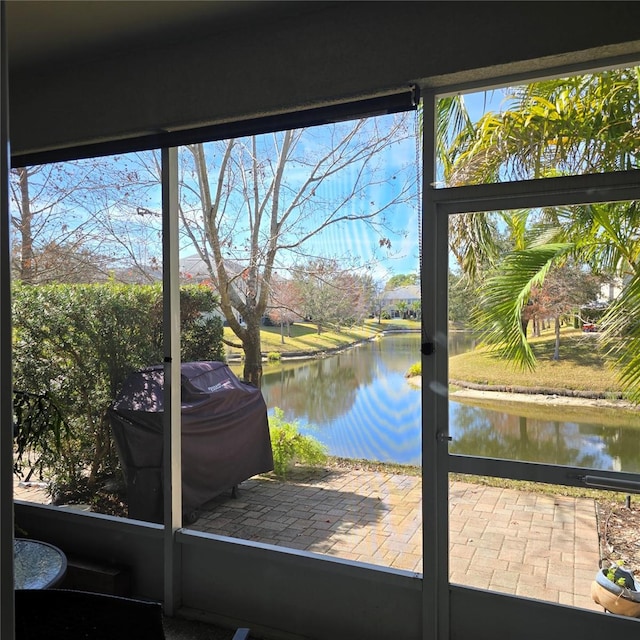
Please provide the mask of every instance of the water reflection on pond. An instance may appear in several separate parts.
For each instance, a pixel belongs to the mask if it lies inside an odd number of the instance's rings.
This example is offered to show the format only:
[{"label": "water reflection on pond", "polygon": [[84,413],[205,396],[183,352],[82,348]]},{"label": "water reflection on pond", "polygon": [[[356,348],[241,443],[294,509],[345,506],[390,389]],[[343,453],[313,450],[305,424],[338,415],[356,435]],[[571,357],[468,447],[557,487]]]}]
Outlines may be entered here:
[{"label": "water reflection on pond", "polygon": [[[327,445],[332,455],[417,465],[421,465],[421,391],[409,385],[403,374],[420,358],[420,334],[389,334],[376,342],[369,342],[326,359],[290,363],[266,367],[262,390],[269,409],[280,406],[288,420],[297,420],[303,432],[311,434]],[[542,416],[530,407],[521,409],[508,403],[488,408],[450,401],[451,452],[464,454],[635,472],[640,471],[640,428],[634,416],[618,416],[610,411],[591,408],[569,415],[561,406]],[[473,346],[473,339],[467,334],[452,334],[450,341],[450,356]]]},{"label": "water reflection on pond", "polygon": [[[517,406],[506,404],[499,410],[450,402],[450,433],[453,439],[449,452],[499,458],[601,469],[640,472],[640,429],[634,421],[621,417],[608,419],[609,410],[599,410],[595,415],[593,408],[577,411],[570,421],[562,421],[563,407],[556,408],[558,419],[529,417],[522,415]],[[608,424],[596,423],[598,419],[607,420]]]},{"label": "water reflection on pond", "polygon": [[331,455],[419,465],[421,458],[421,391],[409,385],[403,375],[409,366],[419,359],[419,334],[399,334],[361,345],[325,359],[283,365],[279,370],[264,372],[262,392],[269,408],[280,407],[288,419],[297,420],[305,433],[310,433],[327,445]]}]

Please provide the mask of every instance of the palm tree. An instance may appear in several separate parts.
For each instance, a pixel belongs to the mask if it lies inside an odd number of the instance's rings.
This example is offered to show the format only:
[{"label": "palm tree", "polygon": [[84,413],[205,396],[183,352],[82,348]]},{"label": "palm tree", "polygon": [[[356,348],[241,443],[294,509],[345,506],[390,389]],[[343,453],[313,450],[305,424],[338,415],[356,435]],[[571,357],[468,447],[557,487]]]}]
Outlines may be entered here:
[{"label": "palm tree", "polygon": [[[453,216],[449,222],[449,248],[462,274],[472,280],[478,278],[480,273],[480,265],[491,263],[496,255],[495,245],[493,238],[496,230],[491,220],[480,214],[469,213]],[[463,94],[438,99],[436,109],[436,130],[435,141],[438,173],[437,180],[451,186],[455,186],[456,150],[461,141],[471,139],[475,131],[475,126],[466,107]],[[419,110],[419,129],[422,130],[422,118]]]},{"label": "palm tree", "polygon": [[[540,82],[513,90],[507,99],[508,108],[499,114],[488,113],[471,129],[465,128],[452,144],[449,181],[452,185],[633,169],[637,168],[640,145],[640,99],[638,94],[639,68],[608,71],[601,74]],[[609,308],[603,319],[607,347],[617,358],[623,384],[634,401],[640,402],[640,354],[640,336],[640,324],[634,321],[640,306],[640,208],[637,202],[549,208],[530,216],[525,227],[519,226],[519,241],[501,261],[499,270],[482,284],[479,309],[475,317],[484,332],[485,341],[494,346],[499,354],[526,368],[534,368],[535,360],[522,325],[522,313],[535,287],[541,286],[550,270],[569,261],[587,266],[596,273],[623,278],[627,283],[622,295]]]},{"label": "palm tree", "polygon": [[504,98],[506,108],[498,114],[491,112],[486,114],[472,127],[463,128],[449,149],[447,184],[451,186],[548,177],[559,175],[592,173],[636,168],[638,157],[640,102],[638,94],[640,68],[634,67],[581,76],[544,81],[511,89]]}]

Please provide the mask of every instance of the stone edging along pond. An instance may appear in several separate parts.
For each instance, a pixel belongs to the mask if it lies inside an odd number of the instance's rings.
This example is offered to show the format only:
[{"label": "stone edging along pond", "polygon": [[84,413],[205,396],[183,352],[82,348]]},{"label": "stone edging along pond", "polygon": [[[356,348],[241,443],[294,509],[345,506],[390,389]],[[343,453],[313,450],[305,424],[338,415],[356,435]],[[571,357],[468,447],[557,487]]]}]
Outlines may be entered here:
[{"label": "stone edging along pond", "polygon": [[450,384],[459,389],[449,394],[452,399],[463,398],[490,401],[495,401],[515,403],[531,403],[549,406],[560,406],[580,408],[593,407],[616,409],[635,414],[640,407],[623,398],[623,394],[612,392],[592,392],[577,390],[540,387],[530,387],[495,385],[485,385],[456,380],[450,380]]},{"label": "stone edging along pond", "polygon": [[624,400],[624,395],[619,392],[599,392],[571,389],[529,386],[505,385],[490,385],[450,379],[449,383],[452,385],[473,390],[489,391],[507,393],[534,394],[552,396],[562,396],[580,398],[593,399]]},{"label": "stone edging along pond", "polygon": [[[306,359],[311,360],[326,357],[340,353],[365,343],[378,339],[384,332],[379,334],[335,347],[308,351],[296,351],[280,352],[280,361],[285,361]],[[227,357],[227,363],[232,363],[236,364],[242,361],[242,354],[233,354]],[[262,361],[268,361],[268,353],[262,352]],[[402,331],[403,333],[414,332],[413,330]]]}]

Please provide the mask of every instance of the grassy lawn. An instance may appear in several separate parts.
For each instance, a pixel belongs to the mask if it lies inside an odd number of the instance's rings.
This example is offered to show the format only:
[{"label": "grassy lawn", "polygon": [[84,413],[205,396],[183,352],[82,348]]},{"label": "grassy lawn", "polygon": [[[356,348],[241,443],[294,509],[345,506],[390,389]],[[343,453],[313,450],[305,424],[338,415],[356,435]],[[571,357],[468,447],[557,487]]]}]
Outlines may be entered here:
[{"label": "grassy lawn", "polygon": [[575,329],[566,329],[561,333],[560,348],[560,360],[553,361],[554,335],[550,329],[539,338],[534,338],[530,342],[538,363],[534,371],[523,371],[507,361],[497,358],[483,347],[470,352],[451,357],[449,361],[449,375],[451,379],[490,385],[532,386],[615,393],[621,391],[611,362],[599,348],[599,334],[587,334]]},{"label": "grassy lawn", "polygon": [[[263,353],[267,354],[271,352],[284,353],[312,353],[347,346],[355,342],[372,338],[384,331],[395,330],[420,329],[420,322],[413,320],[384,320],[379,324],[377,319],[367,319],[363,324],[343,329],[339,332],[330,330],[323,330],[319,335],[315,325],[311,323],[297,322],[290,327],[290,336],[287,335],[287,327],[283,328],[284,338],[284,343],[281,334],[280,326],[263,327],[261,331],[261,348]],[[238,344],[240,343],[229,327],[225,327],[224,332],[225,340]],[[227,357],[241,355],[243,351],[239,348],[227,347]]]},{"label": "grassy lawn", "polygon": [[[530,343],[537,359],[537,368],[532,372],[519,370],[509,363],[494,356],[485,348],[451,357],[449,361],[449,378],[482,384],[516,386],[532,386],[615,393],[621,390],[612,363],[598,346],[599,334],[586,334],[578,330],[566,328],[561,333],[559,362],[553,360],[555,337],[552,330],[545,332],[538,338],[531,339]],[[624,504],[626,497],[624,492],[614,492],[582,487],[571,487],[493,477],[482,477],[459,474],[450,474],[450,479],[533,492],[592,499],[601,503],[613,503]],[[629,409],[609,409],[598,412],[601,423],[624,424],[634,427],[637,423],[637,412]],[[517,403],[517,415],[550,420],[557,418],[557,407]],[[584,418],[584,408],[563,407],[563,414],[567,420]],[[472,404],[492,407],[490,401],[483,402],[475,398]]]},{"label": "grassy lawn", "polygon": [[[539,338],[532,338],[530,342],[538,362],[534,371],[521,370],[509,362],[492,355],[488,349],[480,347],[471,352],[451,357],[449,361],[449,375],[451,379],[489,385],[530,386],[569,389],[617,394],[621,389],[611,362],[598,347],[599,334],[587,334],[571,328],[564,328],[561,336],[559,361],[553,361],[554,335],[553,330],[546,330]],[[373,338],[384,331],[397,330],[420,330],[420,322],[413,320],[384,320],[379,324],[377,319],[367,319],[363,324],[339,331],[323,330],[319,335],[313,323],[297,322],[290,327],[290,336],[284,327],[284,341],[279,326],[263,327],[261,331],[262,352],[266,354],[274,352],[284,354],[314,353],[318,351],[340,348],[359,341]],[[240,347],[227,347],[227,357],[232,358],[243,355]],[[239,344],[238,340],[229,327],[225,327],[224,334],[228,341]]]},{"label": "grassy lawn", "polygon": [[[498,358],[487,349],[480,347],[471,352],[453,356],[449,360],[449,379],[489,385],[520,386],[558,388],[616,394],[622,391],[611,362],[599,347],[599,334],[588,334],[572,328],[563,328],[561,336],[559,361],[553,361],[554,342],[555,338],[552,330],[547,330],[539,337],[530,339],[530,343],[537,359],[537,365],[534,371],[521,370],[509,362]],[[262,352],[288,354],[313,353],[347,346],[355,342],[373,338],[384,331],[397,330],[420,330],[420,322],[413,320],[387,320],[367,319],[363,324],[337,331],[327,329],[318,334],[316,325],[298,321],[290,327],[290,335],[284,330],[284,340],[279,326],[263,327],[261,331]],[[233,359],[243,354],[240,347],[227,347],[227,357]],[[238,340],[229,327],[225,327],[224,334],[228,341],[239,344]]]}]

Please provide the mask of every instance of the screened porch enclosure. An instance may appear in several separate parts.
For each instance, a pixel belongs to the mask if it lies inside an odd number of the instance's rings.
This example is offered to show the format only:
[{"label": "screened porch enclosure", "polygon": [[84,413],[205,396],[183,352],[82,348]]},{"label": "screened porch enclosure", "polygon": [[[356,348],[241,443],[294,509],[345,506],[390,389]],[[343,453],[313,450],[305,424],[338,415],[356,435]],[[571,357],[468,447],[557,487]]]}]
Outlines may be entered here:
[{"label": "screened porch enclosure", "polygon": [[[402,638],[427,640],[562,637],[568,628],[582,636],[634,633],[638,621],[457,582],[450,570],[450,472],[559,485],[579,485],[587,474],[582,469],[450,453],[448,413],[447,295],[450,217],[469,213],[639,200],[636,170],[441,188],[436,161],[437,100],[462,92],[636,63],[640,53],[636,31],[640,10],[634,3],[584,3],[576,13],[574,3],[555,4],[556,20],[550,22],[545,3],[501,3],[499,20],[488,3],[463,3],[464,10],[447,3],[262,3],[224,13],[217,3],[136,3],[128,17],[134,30],[129,37],[117,27],[128,22],[116,4],[88,3],[70,7],[59,3],[2,3],[3,54],[2,147],[11,142],[11,165],[21,167],[153,149],[160,150],[165,380],[169,382],[164,447],[164,523],[152,523],[20,502],[12,503],[12,441],[7,429],[2,439],[0,538],[2,637],[13,634],[12,542],[14,521],[34,536],[64,547],[69,553],[129,567],[134,595],[163,602],[166,614],[206,619],[231,627],[248,626],[266,638]],[[184,528],[180,488],[178,278],[178,146],[414,110],[421,99],[421,232],[413,239],[420,248],[422,301],[422,572],[397,569]],[[11,306],[3,303],[0,366],[3,422],[11,421]],[[4,154],[2,170],[2,301],[11,298],[8,193],[9,156]],[[30,26],[56,24],[61,43],[49,52],[27,36]],[[92,24],[112,25],[99,40],[72,38],[75,12],[89,37]],[[604,474],[612,482],[634,482],[637,475],[616,471]],[[575,25],[558,38],[557,23]],[[99,14],[88,11],[91,4],[100,4]],[[20,46],[22,33],[32,48]]]}]

